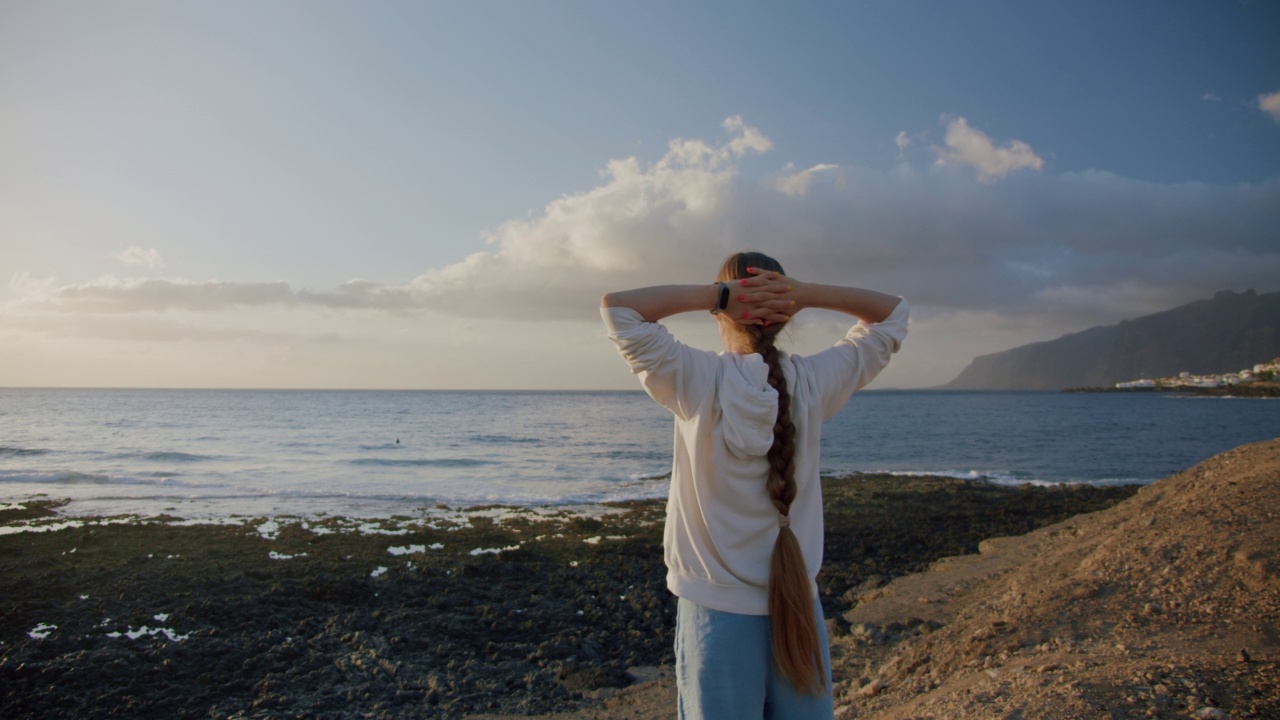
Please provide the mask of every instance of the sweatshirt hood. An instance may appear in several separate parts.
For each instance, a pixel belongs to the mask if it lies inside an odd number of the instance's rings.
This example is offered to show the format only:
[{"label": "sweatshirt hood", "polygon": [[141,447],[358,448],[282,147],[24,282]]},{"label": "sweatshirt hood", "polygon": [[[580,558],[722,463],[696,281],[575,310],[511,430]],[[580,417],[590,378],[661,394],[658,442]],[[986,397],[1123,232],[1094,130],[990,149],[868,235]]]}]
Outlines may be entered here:
[{"label": "sweatshirt hood", "polygon": [[768,383],[768,366],[760,354],[723,354],[718,391],[724,441],[733,454],[743,459],[765,456],[773,443],[773,427],[776,423],[778,394]]}]

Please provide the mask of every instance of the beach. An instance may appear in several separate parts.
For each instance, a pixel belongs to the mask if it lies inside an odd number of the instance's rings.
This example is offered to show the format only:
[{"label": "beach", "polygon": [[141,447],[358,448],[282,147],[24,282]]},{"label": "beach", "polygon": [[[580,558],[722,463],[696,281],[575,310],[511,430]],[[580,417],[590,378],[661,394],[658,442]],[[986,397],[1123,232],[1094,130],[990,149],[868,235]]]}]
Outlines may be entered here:
[{"label": "beach", "polygon": [[[431,508],[415,516],[374,520],[261,518],[210,524],[172,518],[74,517],[59,514],[57,500],[6,505],[0,519],[0,580],[6,589],[0,608],[0,712],[5,718],[183,717],[451,718],[482,714],[521,715],[561,712],[616,712],[642,690],[669,688],[674,600],[665,588],[661,551],[662,500],[648,500],[571,509],[516,507]],[[1137,487],[1011,487],[947,478],[868,475],[825,479],[827,514],[826,568],[820,579],[823,604],[834,633],[842,631],[840,618],[862,590],[925,569],[941,558],[973,553],[985,538],[1016,535],[1130,498]],[[650,711],[663,718],[671,710],[661,699]]]}]

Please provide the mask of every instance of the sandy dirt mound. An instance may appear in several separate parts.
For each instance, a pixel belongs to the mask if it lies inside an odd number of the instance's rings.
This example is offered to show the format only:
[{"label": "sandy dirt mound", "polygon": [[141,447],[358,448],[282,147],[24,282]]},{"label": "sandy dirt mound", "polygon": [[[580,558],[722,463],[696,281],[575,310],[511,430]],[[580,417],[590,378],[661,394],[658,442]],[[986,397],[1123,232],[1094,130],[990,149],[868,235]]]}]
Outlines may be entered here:
[{"label": "sandy dirt mound", "polygon": [[978,555],[944,559],[928,571],[861,593],[843,619],[849,623],[848,634],[833,641],[838,717],[905,720],[909,718],[1280,717],[1280,557],[1280,443],[1280,439],[1235,449],[1155,484],[1111,509],[1070,519],[1020,537],[985,541]]},{"label": "sandy dirt mound", "polygon": [[[1079,516],[1022,536],[984,541],[978,554],[942,559],[928,570],[881,586],[874,580],[847,596],[853,608],[827,623],[832,633],[837,717],[906,720],[957,718],[1280,718],[1280,443],[1280,439],[1235,449],[1151,486],[1111,509]],[[673,682],[667,677],[633,686],[598,706],[546,718],[579,720],[670,718],[675,706]]]}]

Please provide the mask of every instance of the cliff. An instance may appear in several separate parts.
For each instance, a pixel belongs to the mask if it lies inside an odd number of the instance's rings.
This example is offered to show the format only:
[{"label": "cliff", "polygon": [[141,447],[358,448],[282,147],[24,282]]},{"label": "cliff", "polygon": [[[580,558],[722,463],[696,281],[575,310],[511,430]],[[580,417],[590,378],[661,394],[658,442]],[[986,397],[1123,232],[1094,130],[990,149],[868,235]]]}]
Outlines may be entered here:
[{"label": "cliff", "polygon": [[1251,290],[1241,293],[1222,291],[1212,298],[1109,326],[1100,326],[1052,340],[975,358],[962,373],[941,389],[1022,390],[1058,390],[1070,387],[1103,387],[1134,379],[1176,375],[1185,370],[1194,374],[1222,373],[1248,367],[1280,355],[1280,292],[1260,295]]}]

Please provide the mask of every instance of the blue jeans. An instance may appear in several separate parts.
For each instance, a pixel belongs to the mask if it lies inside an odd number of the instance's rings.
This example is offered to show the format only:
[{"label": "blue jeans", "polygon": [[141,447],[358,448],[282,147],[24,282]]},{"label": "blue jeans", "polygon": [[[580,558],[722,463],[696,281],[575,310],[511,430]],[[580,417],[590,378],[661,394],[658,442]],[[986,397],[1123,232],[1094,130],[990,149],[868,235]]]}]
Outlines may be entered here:
[{"label": "blue jeans", "polygon": [[825,692],[818,696],[801,694],[787,681],[777,674],[773,662],[768,616],[744,615],[714,610],[680,598],[678,602],[675,641],[675,662],[680,720],[832,720],[834,713],[830,674],[831,668],[827,635],[820,604],[814,601],[827,684]]}]

